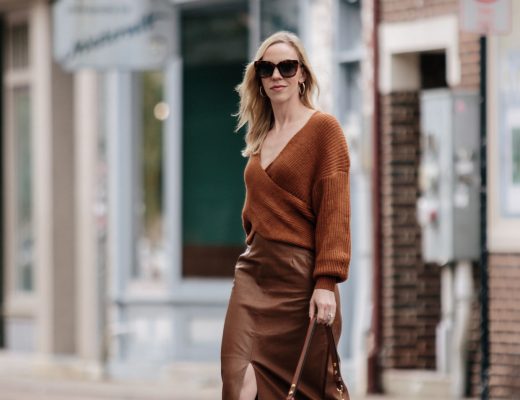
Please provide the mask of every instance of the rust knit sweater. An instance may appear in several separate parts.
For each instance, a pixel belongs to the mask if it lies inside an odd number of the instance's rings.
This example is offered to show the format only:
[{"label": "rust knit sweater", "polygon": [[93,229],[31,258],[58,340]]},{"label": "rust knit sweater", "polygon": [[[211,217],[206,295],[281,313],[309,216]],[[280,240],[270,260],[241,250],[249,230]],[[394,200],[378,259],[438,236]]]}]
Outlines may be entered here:
[{"label": "rust knit sweater", "polygon": [[331,115],[317,110],[301,130],[295,134],[272,162],[264,170],[261,166],[259,154],[251,155],[244,170],[246,194],[242,215],[242,221],[246,236],[246,243],[251,244],[254,233],[258,232],[264,238],[280,241],[304,247],[315,252],[315,263],[313,275],[316,282],[315,288],[334,290],[335,284],[347,279],[348,275],[351,249],[350,228],[349,169],[350,164],[346,140],[338,121]]}]

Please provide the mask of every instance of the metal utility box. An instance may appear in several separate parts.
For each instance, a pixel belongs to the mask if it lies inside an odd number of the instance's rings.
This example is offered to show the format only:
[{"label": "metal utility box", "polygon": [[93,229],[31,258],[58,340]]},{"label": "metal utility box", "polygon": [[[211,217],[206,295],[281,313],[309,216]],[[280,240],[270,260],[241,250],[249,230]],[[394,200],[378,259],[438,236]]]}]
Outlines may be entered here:
[{"label": "metal utility box", "polygon": [[417,207],[418,220],[422,230],[422,252],[424,261],[442,264],[459,260],[476,260],[479,256],[480,219],[479,214],[480,169],[479,164],[479,94],[474,92],[453,91],[446,89],[422,91],[420,98],[421,126],[421,159],[419,169],[419,183],[421,194]]}]

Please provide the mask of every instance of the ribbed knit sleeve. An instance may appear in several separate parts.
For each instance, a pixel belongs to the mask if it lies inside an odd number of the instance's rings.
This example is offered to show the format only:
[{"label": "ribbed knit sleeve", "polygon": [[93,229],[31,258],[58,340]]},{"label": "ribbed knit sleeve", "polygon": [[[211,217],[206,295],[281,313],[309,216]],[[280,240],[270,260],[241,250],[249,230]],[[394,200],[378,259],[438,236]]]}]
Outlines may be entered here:
[{"label": "ribbed knit sleeve", "polygon": [[335,119],[326,124],[323,134],[324,142],[322,146],[321,156],[319,169],[320,173],[313,186],[312,195],[313,210],[316,216],[315,241],[315,267],[313,275],[316,282],[315,288],[334,290],[335,284],[347,279],[348,275],[351,251],[350,220],[350,209],[349,158],[346,140],[340,127]]}]

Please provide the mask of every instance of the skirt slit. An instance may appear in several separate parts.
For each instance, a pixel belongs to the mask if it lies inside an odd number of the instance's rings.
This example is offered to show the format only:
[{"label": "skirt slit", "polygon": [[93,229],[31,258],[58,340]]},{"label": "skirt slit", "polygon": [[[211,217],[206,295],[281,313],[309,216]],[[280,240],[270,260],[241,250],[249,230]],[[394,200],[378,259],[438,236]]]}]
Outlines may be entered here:
[{"label": "skirt slit", "polygon": [[[252,242],[238,258],[235,268],[234,282],[225,320],[221,351],[222,400],[238,400],[248,363],[253,366],[256,380],[259,400],[279,400],[286,397],[304,340],[309,321],[308,311],[310,299],[314,289],[312,274],[314,267],[314,251],[297,246],[268,239],[255,232]],[[332,369],[324,370],[329,357],[326,333],[323,327],[318,327],[313,339],[302,375],[298,399],[320,400],[337,399],[337,392],[331,375]],[[341,314],[338,289],[335,293],[337,308],[333,329],[337,341],[341,332]]]}]

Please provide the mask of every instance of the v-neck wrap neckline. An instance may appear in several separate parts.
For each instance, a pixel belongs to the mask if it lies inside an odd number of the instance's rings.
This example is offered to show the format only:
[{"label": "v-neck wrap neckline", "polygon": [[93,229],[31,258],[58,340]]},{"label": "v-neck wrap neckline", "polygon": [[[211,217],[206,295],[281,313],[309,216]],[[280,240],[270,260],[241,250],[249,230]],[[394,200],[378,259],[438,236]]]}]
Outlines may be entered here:
[{"label": "v-neck wrap neckline", "polygon": [[338,121],[328,113],[316,111],[309,118],[303,126],[290,139],[266,168],[262,168],[260,152],[250,156],[244,172],[246,191],[244,206],[242,212],[242,223],[246,236],[246,243],[250,245],[256,232],[267,239],[293,244],[313,251],[315,255],[313,277],[316,281],[315,288],[334,290],[335,285],[348,277],[350,250],[349,155],[345,136]]},{"label": "v-neck wrap neckline", "polygon": [[321,113],[318,109],[311,114],[311,115],[304,124],[288,141],[278,153],[265,168],[262,166],[261,153],[261,149],[256,155],[259,167],[265,172],[267,173],[270,168],[283,154],[286,149],[290,147],[291,143],[295,141],[298,136],[301,136],[301,134],[308,126],[317,114]]}]

